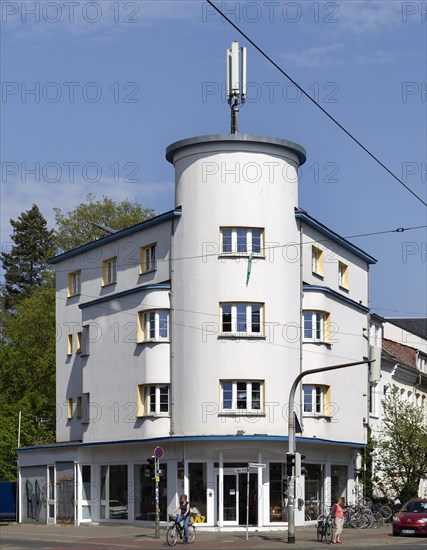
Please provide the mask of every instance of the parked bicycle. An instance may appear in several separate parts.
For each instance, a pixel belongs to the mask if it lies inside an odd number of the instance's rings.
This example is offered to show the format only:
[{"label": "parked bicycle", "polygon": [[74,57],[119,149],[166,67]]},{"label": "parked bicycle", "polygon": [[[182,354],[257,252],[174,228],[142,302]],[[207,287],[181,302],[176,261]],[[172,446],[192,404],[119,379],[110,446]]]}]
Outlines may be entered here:
[{"label": "parked bicycle", "polygon": [[[175,546],[179,538],[182,542],[184,539],[184,520],[177,522],[178,516],[170,514],[169,516],[172,522],[167,531],[166,538],[167,544],[170,546]],[[188,537],[187,541],[189,544],[193,543],[196,537],[196,530],[194,524],[190,522],[188,526]]]},{"label": "parked bicycle", "polygon": [[331,544],[333,536],[332,515],[330,513],[323,515],[319,516],[317,520],[317,540],[321,543],[323,539],[327,544]]}]

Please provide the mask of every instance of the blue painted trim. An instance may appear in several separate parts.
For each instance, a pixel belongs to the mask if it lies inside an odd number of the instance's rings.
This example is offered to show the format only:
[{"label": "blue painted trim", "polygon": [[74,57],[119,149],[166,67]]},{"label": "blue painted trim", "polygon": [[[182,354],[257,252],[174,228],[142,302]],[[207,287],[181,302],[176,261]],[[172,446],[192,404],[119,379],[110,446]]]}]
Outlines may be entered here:
[{"label": "blue painted trim", "polygon": [[306,212],[302,210],[296,210],[295,215],[296,219],[304,222],[311,227],[317,230],[330,239],[350,251],[370,264],[376,264],[377,260],[373,257],[365,252],[361,249],[336,233],[311,216]]},{"label": "blue painted trim", "polygon": [[369,313],[370,309],[339,293],[330,288],[316,285],[312,285],[304,284],[303,287],[303,292],[321,292],[325,294],[328,294],[337,299],[348,304],[357,309],[358,309],[364,313]]},{"label": "blue painted trim", "polygon": [[82,309],[105,302],[117,299],[140,292],[154,290],[171,290],[171,283],[159,283],[157,284],[153,284],[143,285],[124,291],[109,295],[106,295],[92,301],[79,304],[79,308]]},{"label": "blue painted trim", "polygon": [[88,243],[70,251],[58,255],[48,260],[48,264],[54,265],[70,258],[124,237],[146,229],[182,215],[182,211],[179,209],[175,209],[161,214],[150,219],[117,232],[111,235],[108,235],[95,241]]},{"label": "blue painted trim", "polygon": [[[52,445],[29,447],[20,448],[17,452],[24,452],[38,450],[53,449],[71,447],[87,447],[117,445],[138,444],[165,442],[175,443],[173,442],[210,441],[253,441],[271,441],[288,442],[288,436],[275,436],[253,435],[247,436],[225,435],[223,436],[177,436],[153,438],[133,440],[105,441],[99,442],[77,443],[73,443],[61,445]],[[367,444],[352,442],[345,442],[316,438],[297,437],[297,442],[308,443],[337,445],[363,448]]]}]

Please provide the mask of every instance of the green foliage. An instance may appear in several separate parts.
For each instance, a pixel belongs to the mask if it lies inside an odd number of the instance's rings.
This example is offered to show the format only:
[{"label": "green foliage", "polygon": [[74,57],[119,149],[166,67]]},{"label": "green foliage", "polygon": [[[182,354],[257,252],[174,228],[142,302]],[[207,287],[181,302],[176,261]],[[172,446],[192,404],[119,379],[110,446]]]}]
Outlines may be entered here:
[{"label": "green foliage", "polygon": [[0,344],[0,415],[2,419],[2,429],[0,433],[0,480],[13,480],[16,473],[16,454],[19,411],[22,411],[21,446],[32,445],[55,440],[55,295],[55,290],[49,286],[35,287],[31,296],[24,298],[18,302],[13,316],[9,316],[4,323],[4,337]]},{"label": "green foliage", "polygon": [[80,203],[71,212],[63,213],[59,207],[54,209],[57,228],[55,238],[59,250],[65,252],[105,236],[106,232],[92,224],[95,223],[101,224],[116,230],[121,230],[146,220],[154,216],[155,212],[150,208],[143,208],[137,200],[131,201],[127,199],[117,203],[105,196],[101,200],[95,201],[94,195],[89,194],[85,203]]},{"label": "green foliage", "polygon": [[0,253],[3,266],[5,283],[2,292],[5,310],[13,309],[17,301],[30,295],[34,288],[43,284],[48,268],[45,262],[54,253],[53,236],[53,230],[48,230],[46,220],[37,206],[33,204],[32,208],[20,215],[17,220],[10,220],[13,230],[11,237],[13,243],[9,252]]},{"label": "green foliage", "polygon": [[420,480],[427,476],[427,429],[423,411],[409,403],[400,399],[398,388],[394,386],[389,394],[382,402],[384,414],[381,427],[377,432],[374,440],[375,448],[374,457],[377,476],[375,480],[380,489],[386,494],[391,494],[399,495],[402,502],[417,496]]}]

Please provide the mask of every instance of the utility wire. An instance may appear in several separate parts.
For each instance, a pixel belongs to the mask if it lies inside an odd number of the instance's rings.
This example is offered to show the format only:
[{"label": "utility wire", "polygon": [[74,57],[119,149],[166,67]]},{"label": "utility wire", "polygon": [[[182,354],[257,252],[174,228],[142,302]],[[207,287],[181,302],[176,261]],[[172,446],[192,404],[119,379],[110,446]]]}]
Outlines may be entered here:
[{"label": "utility wire", "polygon": [[366,147],[334,117],[314,99],[285,71],[245,33],[234,23],[214,4],[212,0],[205,0],[234,28],[263,56],[293,84],[301,91],[303,95],[307,98],[316,106],[335,124],[349,137],[390,175],[398,182],[426,207],[427,203],[408,186],[396,175],[375,155]]},{"label": "utility wire", "polygon": [[[156,263],[161,262],[169,262],[222,256],[220,257],[226,259],[227,255],[233,259],[240,258],[244,261],[249,254],[236,252],[224,253],[219,251],[215,252],[181,257],[169,258],[156,258]],[[349,239],[373,236],[385,234],[398,233],[414,230],[427,228],[427,224],[422,226],[402,227],[394,229],[347,236],[340,238]],[[262,247],[262,252],[267,252],[271,250],[289,247],[314,244],[331,243],[331,238],[312,241],[298,242],[266,246]],[[141,262],[139,260],[135,260],[135,262],[128,261],[123,263],[117,262],[117,266],[129,266],[136,265]],[[70,269],[56,269],[56,273],[66,272],[70,272]],[[79,269],[81,271],[94,269],[93,266]],[[255,254],[254,259],[258,258]],[[218,244],[216,243],[208,243],[211,244]]]}]

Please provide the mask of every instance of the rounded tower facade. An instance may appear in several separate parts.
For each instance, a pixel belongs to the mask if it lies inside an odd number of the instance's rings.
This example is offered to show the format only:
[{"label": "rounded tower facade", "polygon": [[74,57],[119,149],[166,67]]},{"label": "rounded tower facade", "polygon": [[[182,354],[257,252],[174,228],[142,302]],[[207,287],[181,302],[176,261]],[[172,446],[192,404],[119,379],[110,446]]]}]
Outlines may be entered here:
[{"label": "rounded tower facade", "polygon": [[241,134],[199,136],[177,142],[168,147],[166,157],[175,167],[175,205],[182,208],[182,216],[176,225],[172,241],[171,352],[172,434],[176,436],[197,436],[226,435],[238,433],[280,435],[287,434],[287,401],[291,383],[300,371],[299,331],[301,315],[301,285],[299,247],[300,235],[294,211],[298,204],[298,170],[305,160],[305,151],[301,146],[285,140]]}]

